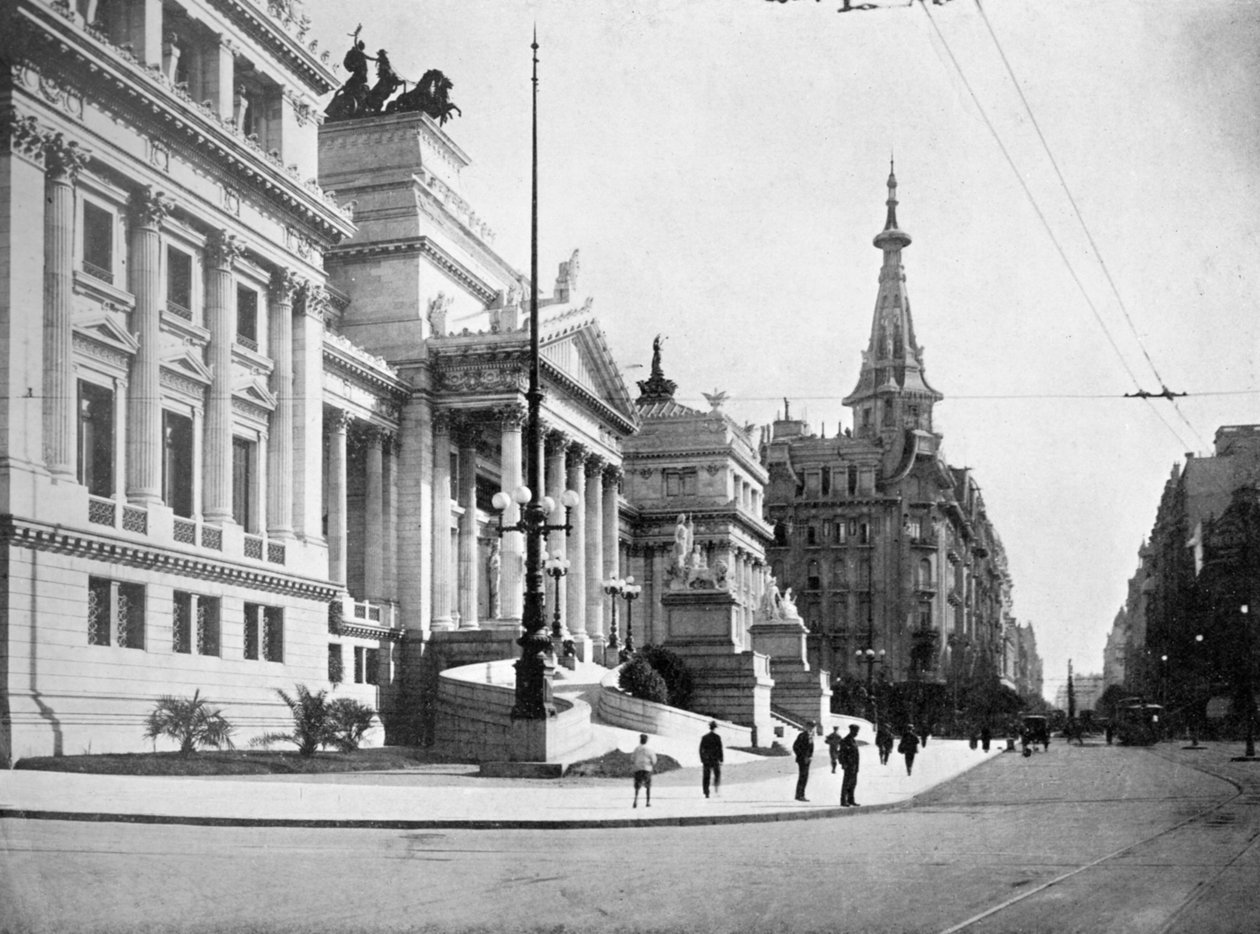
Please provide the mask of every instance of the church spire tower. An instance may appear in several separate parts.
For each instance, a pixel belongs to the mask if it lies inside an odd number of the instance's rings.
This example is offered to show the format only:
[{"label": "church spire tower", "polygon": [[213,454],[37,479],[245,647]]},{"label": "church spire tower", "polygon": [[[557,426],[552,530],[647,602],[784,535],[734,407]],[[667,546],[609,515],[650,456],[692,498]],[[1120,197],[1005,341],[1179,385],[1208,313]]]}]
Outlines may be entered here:
[{"label": "church spire tower", "polygon": [[858,385],[842,403],[854,410],[854,437],[871,439],[882,437],[888,440],[904,431],[921,430],[932,432],[932,406],[944,397],[927,383],[924,371],[923,350],[916,342],[901,253],[911,242],[910,236],[899,228],[897,220],[897,181],[890,159],[886,223],[872,243],[884,253],[868,348],[862,352],[862,362]]}]

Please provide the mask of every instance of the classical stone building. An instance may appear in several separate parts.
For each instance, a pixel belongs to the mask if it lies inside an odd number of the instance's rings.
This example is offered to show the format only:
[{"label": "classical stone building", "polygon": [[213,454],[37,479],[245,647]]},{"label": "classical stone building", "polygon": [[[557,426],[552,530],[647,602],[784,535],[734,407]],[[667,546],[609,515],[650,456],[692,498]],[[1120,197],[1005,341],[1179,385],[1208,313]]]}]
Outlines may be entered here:
[{"label": "classical stone building", "polygon": [[[0,154],[0,538],[0,761],[35,754],[142,749],[143,718],[158,696],[203,693],[235,723],[240,741],[286,723],[275,689],[327,688],[377,706],[394,740],[432,738],[436,672],[453,666],[513,657],[522,611],[523,557],[515,504],[499,515],[490,500],[524,484],[529,280],[494,251],[494,234],[460,194],[469,158],[436,119],[416,111],[325,122],[319,103],[339,81],[287,4],[202,0],[177,4],[17,1],[3,10],[3,150]],[[603,661],[612,623],[603,581],[635,575],[647,589],[636,605],[642,641],[665,639],[660,606],[677,512],[687,512],[709,567],[724,566],[740,641],[764,590],[763,474],[747,425],[661,399],[632,400],[601,331],[574,251],[540,297],[544,486],[572,535],[552,534],[546,552],[569,562],[565,577],[547,580],[546,612],[579,657]],[[571,513],[558,504],[567,489],[580,495]]]},{"label": "classical stone building", "polygon": [[987,670],[1013,687],[1014,643],[1009,639],[1011,582],[1001,541],[988,516],[979,485],[969,469],[948,466],[933,421],[933,408],[943,397],[926,379],[923,351],[916,337],[901,255],[911,239],[897,224],[896,178],[889,175],[886,226],[873,240],[883,256],[869,342],[863,354],[857,385],[843,402],[853,410],[853,425],[830,438],[814,434],[804,420],[792,419],[788,405],[762,438],[761,455],[768,474],[765,511],[776,535],[767,556],[779,586],[790,588],[809,630],[809,661],[837,676],[933,684]]}]

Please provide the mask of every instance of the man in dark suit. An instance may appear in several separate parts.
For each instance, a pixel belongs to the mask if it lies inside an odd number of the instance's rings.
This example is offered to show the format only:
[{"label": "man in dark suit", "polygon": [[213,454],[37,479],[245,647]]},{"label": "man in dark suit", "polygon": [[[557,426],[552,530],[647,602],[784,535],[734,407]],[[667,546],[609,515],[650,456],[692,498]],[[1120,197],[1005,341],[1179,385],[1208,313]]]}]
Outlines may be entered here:
[{"label": "man in dark suit", "polygon": [[804,729],[800,732],[793,745],[793,750],[798,768],[798,777],[795,800],[804,802],[808,801],[805,795],[814,748],[813,732],[816,725],[814,721],[808,721]]},{"label": "man in dark suit", "polygon": [[848,734],[839,742],[839,763],[843,772],[841,796],[840,802],[841,806],[859,806],[854,797],[858,776],[860,757],[856,739],[859,729],[858,725],[851,723]]},{"label": "man in dark suit", "polygon": [[715,794],[720,793],[721,766],[724,758],[723,744],[717,732],[717,721],[709,721],[709,732],[702,737],[699,746],[699,754],[703,770],[702,785],[703,791],[706,798],[710,797],[710,787],[712,779],[712,789]]}]

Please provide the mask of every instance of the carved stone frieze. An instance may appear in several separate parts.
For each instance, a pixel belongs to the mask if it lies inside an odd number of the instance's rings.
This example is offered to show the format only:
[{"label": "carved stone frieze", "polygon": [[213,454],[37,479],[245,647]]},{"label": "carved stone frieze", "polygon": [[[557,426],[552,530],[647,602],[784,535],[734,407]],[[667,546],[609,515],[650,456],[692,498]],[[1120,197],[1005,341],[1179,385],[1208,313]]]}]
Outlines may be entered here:
[{"label": "carved stone frieze", "polygon": [[0,151],[12,153],[42,163],[44,134],[37,119],[33,116],[23,115],[12,109],[7,109],[0,117]]},{"label": "carved stone frieze", "polygon": [[300,286],[299,293],[303,306],[303,312],[306,316],[323,321],[330,305],[329,295],[323,286],[305,279]]},{"label": "carved stone frieze", "polygon": [[432,417],[432,425],[435,435],[449,435],[451,432],[456,420],[455,413],[447,409],[438,409],[433,412]]},{"label": "carved stone frieze", "polygon": [[527,387],[528,376],[514,367],[500,368],[491,368],[475,366],[440,366],[436,373],[438,388],[452,392],[501,392],[522,391]]},{"label": "carved stone frieze", "polygon": [[221,188],[221,204],[224,210],[230,214],[239,217],[241,204],[240,194],[234,189],[224,184]]},{"label": "carved stone frieze", "polygon": [[170,150],[166,144],[158,140],[148,140],[149,156],[149,163],[164,172],[169,172],[170,154]]}]

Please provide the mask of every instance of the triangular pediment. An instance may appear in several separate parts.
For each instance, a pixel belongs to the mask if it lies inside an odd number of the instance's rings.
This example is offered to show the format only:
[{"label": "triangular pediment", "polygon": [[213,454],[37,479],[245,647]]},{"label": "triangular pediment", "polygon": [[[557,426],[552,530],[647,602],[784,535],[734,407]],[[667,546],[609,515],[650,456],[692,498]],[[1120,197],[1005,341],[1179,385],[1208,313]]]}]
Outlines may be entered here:
[{"label": "triangular pediment", "polygon": [[166,356],[161,362],[162,368],[206,386],[210,385],[212,377],[211,372],[196,354],[190,350],[184,349]]},{"label": "triangular pediment", "polygon": [[540,355],[551,370],[573,386],[590,394],[631,422],[637,422],[637,413],[619,368],[613,358],[602,330],[591,317],[548,334],[544,332],[540,344]]},{"label": "triangular pediment", "polygon": [[76,316],[73,325],[73,329],[76,335],[122,353],[134,355],[139,347],[139,343],[110,313],[103,311],[95,311],[90,313]]},{"label": "triangular pediment", "polygon": [[260,377],[252,376],[236,384],[233,389],[233,397],[237,400],[269,411],[274,410],[276,403],[276,397],[269,390],[264,380]]}]

